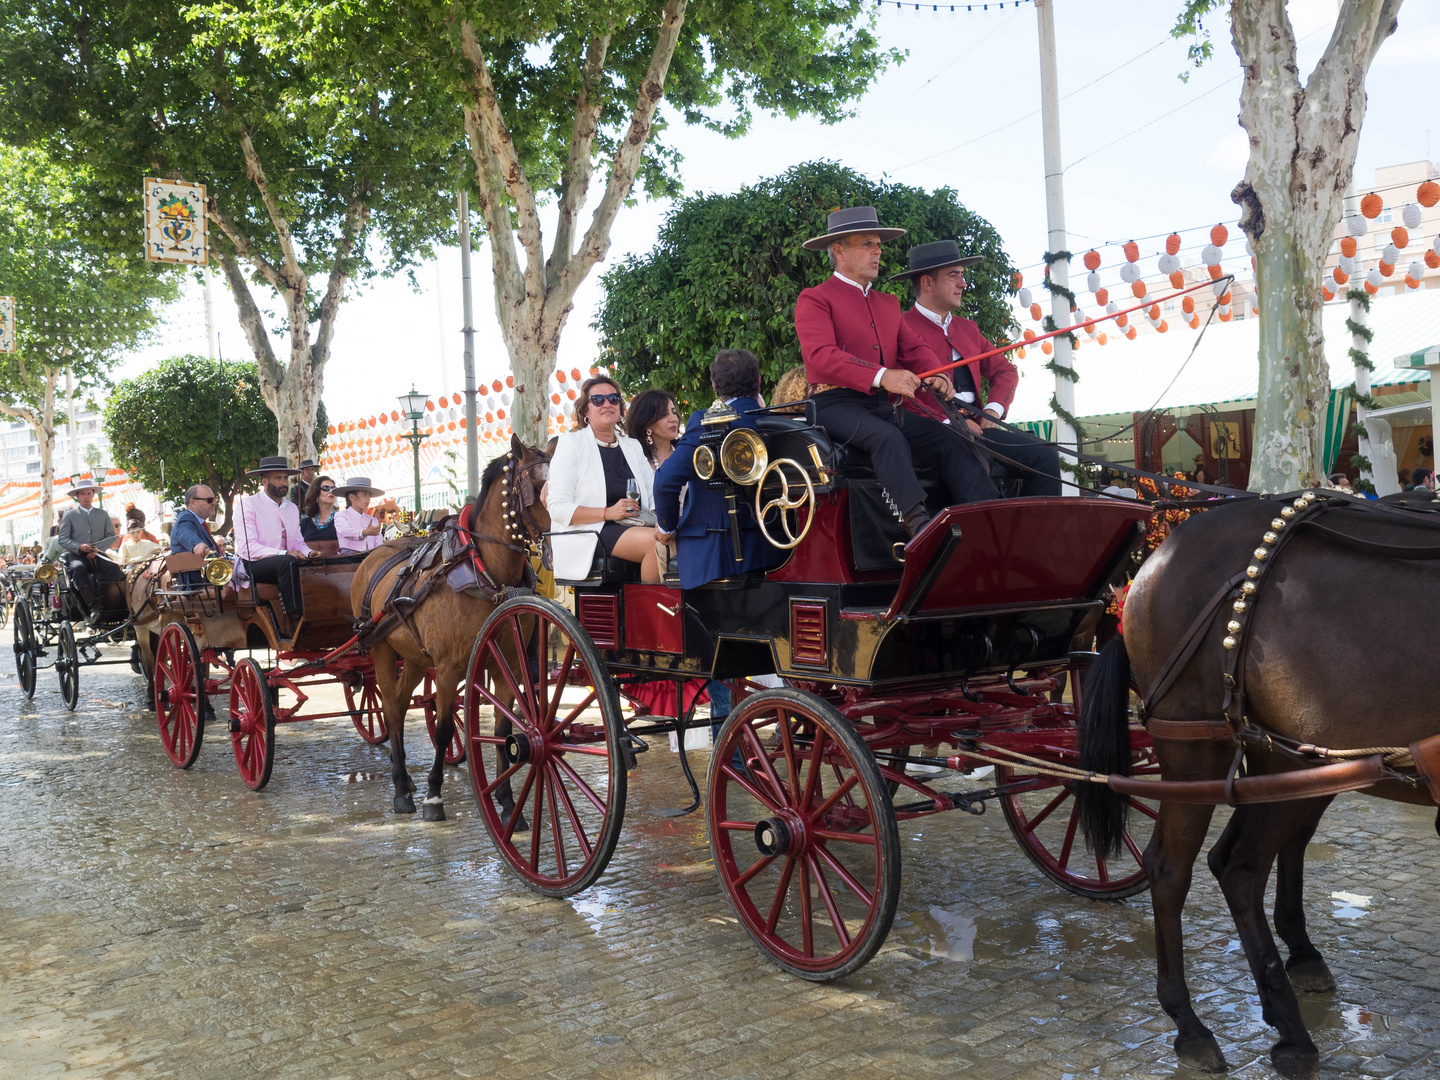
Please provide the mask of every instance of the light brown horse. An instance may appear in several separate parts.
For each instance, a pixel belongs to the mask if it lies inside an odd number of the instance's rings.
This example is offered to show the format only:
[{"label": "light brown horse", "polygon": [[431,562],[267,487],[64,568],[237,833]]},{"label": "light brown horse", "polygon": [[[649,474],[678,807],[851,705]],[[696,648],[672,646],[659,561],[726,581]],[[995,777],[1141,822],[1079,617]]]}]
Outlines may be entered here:
[{"label": "light brown horse", "polygon": [[[424,821],[445,821],[441,792],[445,749],[454,737],[454,705],[457,688],[465,676],[475,638],[497,603],[485,597],[455,591],[438,581],[404,622],[370,649],[381,695],[392,760],[395,812],[415,813],[414,784],[407,770],[403,736],[405,717],[414,690],[431,667],[435,669],[436,748],[423,805]],[[539,494],[548,477],[548,457],[539,449],[526,446],[514,436],[508,453],[491,462],[484,473],[470,536],[496,589],[522,584],[530,544],[542,544],[551,520]],[[371,580],[403,546],[392,542],[374,550],[354,573],[351,596],[353,612],[359,618]],[[402,562],[385,571],[373,591],[372,608],[378,609],[407,563]],[[441,563],[437,558],[435,566],[414,576],[405,586],[406,595],[416,595]],[[514,802],[500,793],[507,819]]]}]

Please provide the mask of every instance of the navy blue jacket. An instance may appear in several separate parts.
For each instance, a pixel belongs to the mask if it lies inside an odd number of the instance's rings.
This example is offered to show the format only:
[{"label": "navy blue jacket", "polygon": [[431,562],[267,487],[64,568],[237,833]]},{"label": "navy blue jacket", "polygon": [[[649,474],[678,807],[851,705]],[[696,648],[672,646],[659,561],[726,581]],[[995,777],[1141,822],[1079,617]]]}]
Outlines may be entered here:
[{"label": "navy blue jacket", "polygon": [[[180,510],[173,519],[170,540],[170,553],[191,552],[197,544],[204,544],[215,551],[214,541],[203,521],[187,507]],[[181,583],[187,585],[199,585],[204,583],[200,571],[189,571],[179,575]]]},{"label": "navy blue jacket", "polygon": [[[742,498],[739,503],[743,559],[736,561],[730,535],[728,511],[723,491],[710,488],[695,472],[693,459],[702,431],[703,410],[696,410],[687,421],[686,430],[656,474],[654,485],[655,512],[660,530],[676,534],[677,559],[682,587],[693,588],[717,579],[741,573],[771,569],[783,562],[787,553],[769,545],[755,524],[752,500]],[[756,429],[756,419],[745,412],[763,407],[755,398],[740,397],[729,404],[741,417],[730,427]],[[689,482],[683,514],[679,510],[680,489]]]}]

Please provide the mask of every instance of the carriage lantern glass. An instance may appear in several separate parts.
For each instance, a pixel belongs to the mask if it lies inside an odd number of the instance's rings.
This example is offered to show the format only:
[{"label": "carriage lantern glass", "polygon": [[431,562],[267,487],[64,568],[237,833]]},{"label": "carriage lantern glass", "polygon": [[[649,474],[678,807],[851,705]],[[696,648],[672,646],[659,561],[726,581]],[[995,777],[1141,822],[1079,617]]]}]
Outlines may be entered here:
[{"label": "carriage lantern glass", "polygon": [[419,422],[424,416],[428,395],[415,391],[413,383],[410,393],[399,395],[402,417],[412,423],[412,431],[400,436],[411,443],[414,465],[414,513],[418,515],[421,509],[421,484],[419,458],[420,443],[426,438],[419,432]]}]

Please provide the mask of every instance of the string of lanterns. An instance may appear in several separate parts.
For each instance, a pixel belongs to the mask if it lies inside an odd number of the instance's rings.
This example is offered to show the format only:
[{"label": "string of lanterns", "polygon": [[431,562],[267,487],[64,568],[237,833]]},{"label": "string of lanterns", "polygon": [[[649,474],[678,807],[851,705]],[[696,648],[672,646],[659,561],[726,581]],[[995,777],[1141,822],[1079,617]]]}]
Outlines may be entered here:
[{"label": "string of lanterns", "polygon": [[[1348,214],[1343,221],[1348,235],[1340,239],[1340,255],[1336,266],[1322,281],[1322,293],[1326,300],[1333,299],[1352,277],[1363,272],[1362,285],[1367,293],[1374,295],[1386,280],[1396,273],[1403,252],[1411,246],[1411,233],[1419,229],[1423,221],[1423,209],[1440,204],[1440,184],[1427,180],[1417,186],[1414,200],[1399,206],[1400,224],[1391,229],[1388,242],[1381,249],[1378,237],[1374,245],[1380,252],[1377,265],[1365,270],[1359,256],[1359,239],[1369,233],[1369,222],[1379,218],[1386,208],[1384,199],[1376,192],[1369,193],[1360,200],[1359,213]],[[1437,235],[1422,256],[1409,260],[1402,283],[1409,292],[1418,290],[1427,269],[1440,269],[1440,235]]]},{"label": "string of lanterns", "polygon": [[926,4],[896,0],[875,0],[875,7],[880,8],[892,6],[899,10],[910,9],[921,11],[927,8],[931,11],[937,13],[946,9],[953,13],[962,8],[967,12],[972,12],[978,9],[987,13],[992,7],[1001,10],[1008,8],[1018,8],[1024,3],[1033,3],[1035,0],[992,0],[986,3],[946,4]]}]

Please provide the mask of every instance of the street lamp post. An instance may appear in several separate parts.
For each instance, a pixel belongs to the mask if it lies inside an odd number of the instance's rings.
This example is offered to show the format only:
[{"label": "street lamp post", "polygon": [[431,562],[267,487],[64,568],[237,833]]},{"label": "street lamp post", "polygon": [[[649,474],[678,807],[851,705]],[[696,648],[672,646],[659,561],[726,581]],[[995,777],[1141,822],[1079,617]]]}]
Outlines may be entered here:
[{"label": "street lamp post", "polygon": [[419,422],[424,416],[428,395],[416,392],[412,382],[412,390],[407,394],[399,395],[402,417],[412,423],[412,431],[400,436],[411,443],[414,463],[414,472],[415,494],[414,511],[417,516],[421,508],[421,481],[419,459],[419,447],[426,437],[419,432]]}]

